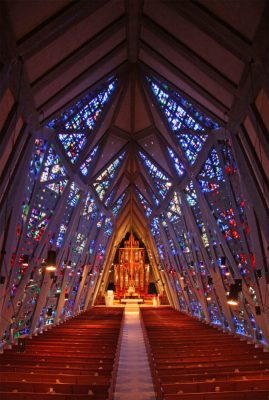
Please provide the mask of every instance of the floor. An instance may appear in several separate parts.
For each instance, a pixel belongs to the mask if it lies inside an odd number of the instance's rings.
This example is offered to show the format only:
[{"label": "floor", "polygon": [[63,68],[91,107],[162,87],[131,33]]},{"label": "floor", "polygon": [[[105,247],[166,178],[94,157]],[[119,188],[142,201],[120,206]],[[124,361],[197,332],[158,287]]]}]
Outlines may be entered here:
[{"label": "floor", "polygon": [[141,325],[138,305],[129,305],[125,307],[125,313],[122,340],[120,350],[119,364],[115,389],[114,400],[156,400],[146,349]]}]

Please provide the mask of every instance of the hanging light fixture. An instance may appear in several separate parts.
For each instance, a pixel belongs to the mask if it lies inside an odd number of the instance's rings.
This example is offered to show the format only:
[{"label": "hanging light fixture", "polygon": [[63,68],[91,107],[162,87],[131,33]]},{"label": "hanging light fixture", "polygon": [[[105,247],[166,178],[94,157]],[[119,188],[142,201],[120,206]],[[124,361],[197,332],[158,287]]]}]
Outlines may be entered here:
[{"label": "hanging light fixture", "polygon": [[54,250],[49,250],[48,252],[46,270],[49,271],[55,271],[56,269],[56,251]]},{"label": "hanging light fixture", "polygon": [[29,255],[23,255],[22,260],[22,266],[26,266],[25,267],[29,265]]},{"label": "hanging light fixture", "polygon": [[229,294],[227,297],[227,302],[229,305],[236,306],[238,305],[238,298],[239,294],[242,290],[242,280],[240,279],[236,279],[234,284],[231,284]]},{"label": "hanging light fixture", "polygon": [[222,257],[221,258],[221,263],[220,264],[221,268],[225,268],[226,266],[226,257],[224,256]]}]

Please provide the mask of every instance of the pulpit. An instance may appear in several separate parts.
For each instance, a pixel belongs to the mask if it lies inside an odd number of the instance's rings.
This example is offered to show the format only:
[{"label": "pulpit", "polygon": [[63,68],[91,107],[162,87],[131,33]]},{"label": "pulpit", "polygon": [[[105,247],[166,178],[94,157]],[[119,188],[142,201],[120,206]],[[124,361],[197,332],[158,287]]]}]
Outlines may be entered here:
[{"label": "pulpit", "polygon": [[123,241],[123,246],[118,249],[117,263],[114,263],[114,283],[116,291],[116,298],[142,298],[148,294],[148,290],[150,271],[150,265],[144,261],[146,260],[145,253],[146,251],[144,247],[140,246],[140,242],[134,236],[132,232],[128,239]]}]

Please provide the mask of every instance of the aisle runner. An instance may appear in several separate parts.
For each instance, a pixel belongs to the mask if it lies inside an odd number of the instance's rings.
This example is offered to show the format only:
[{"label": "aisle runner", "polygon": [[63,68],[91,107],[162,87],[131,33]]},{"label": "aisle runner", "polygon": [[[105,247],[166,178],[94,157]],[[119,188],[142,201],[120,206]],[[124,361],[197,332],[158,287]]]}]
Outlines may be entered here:
[{"label": "aisle runner", "polygon": [[120,353],[119,364],[114,399],[117,400],[155,400],[154,389],[147,355],[140,321],[138,305],[125,306],[125,318]]}]

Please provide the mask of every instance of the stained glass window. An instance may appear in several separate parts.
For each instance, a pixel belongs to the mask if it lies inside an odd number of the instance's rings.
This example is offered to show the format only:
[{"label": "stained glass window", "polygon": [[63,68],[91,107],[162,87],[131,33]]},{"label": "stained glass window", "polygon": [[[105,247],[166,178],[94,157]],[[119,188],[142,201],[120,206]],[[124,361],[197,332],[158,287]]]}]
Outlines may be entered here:
[{"label": "stained glass window", "polygon": [[139,154],[147,171],[151,178],[153,182],[155,187],[162,198],[165,198],[172,184],[170,180],[167,175],[158,168],[156,164],[151,161],[143,152],[139,151]]},{"label": "stained glass window", "polygon": [[106,194],[108,189],[115,178],[119,169],[122,164],[123,160],[125,156],[126,152],[124,152],[116,159],[98,176],[93,184],[94,187],[101,201],[102,200],[103,200]]},{"label": "stained glass window", "polygon": [[177,172],[177,173],[179,176],[180,177],[184,175],[185,170],[183,165],[177,156],[174,152],[169,146],[168,148],[168,152],[170,156],[173,161],[173,163]]},{"label": "stained glass window", "polygon": [[83,133],[72,133],[68,134],[64,133],[66,134],[59,134],[58,137],[64,148],[67,155],[70,159],[72,163],[75,163],[80,153],[80,152],[84,147],[86,143],[87,139],[85,134]]},{"label": "stained glass window", "polygon": [[[57,117],[48,123],[48,127],[52,128],[56,131],[59,140],[63,146],[66,153],[73,165],[77,160],[89,137],[101,115],[104,109],[104,108],[111,98],[117,84],[117,79],[111,77],[109,80],[95,90],[89,93],[81,99],[77,101]],[[86,160],[82,166],[81,172],[85,175],[87,175],[89,166],[91,162],[91,154]]]},{"label": "stained glass window", "polygon": [[64,237],[68,227],[74,207],[76,206],[80,197],[80,192],[79,188],[74,181],[73,183],[72,181],[69,191],[62,221],[57,235],[56,244],[57,247],[61,247],[63,243]]},{"label": "stained glass window", "polygon": [[90,216],[93,212],[97,210],[96,204],[95,201],[90,192],[88,192],[84,205],[83,214],[83,216],[86,216],[88,220]]},{"label": "stained glass window", "polygon": [[84,176],[88,175],[88,174],[90,170],[93,165],[93,160],[94,160],[97,153],[97,151],[99,147],[99,145],[98,145],[94,147],[94,148],[90,153],[83,164],[82,164],[80,168],[81,172]]},{"label": "stained glass window", "polygon": [[180,217],[182,213],[181,211],[179,197],[177,193],[175,191],[173,195],[173,196],[168,206],[167,211],[167,216],[171,223],[179,219],[179,215]]},{"label": "stained glass window", "polygon": [[198,174],[199,183],[203,192],[210,192],[215,190],[219,188],[220,184],[220,182],[224,182],[224,177],[222,171],[219,158],[216,150],[214,149],[213,149],[210,154],[205,163],[199,175]]},{"label": "stained glass window", "polygon": [[123,205],[126,194],[125,191],[118,199],[114,204],[112,207],[112,212],[114,216],[115,217],[116,217],[122,206]]},{"label": "stained glass window", "polygon": [[188,100],[183,98],[179,93],[169,88],[163,83],[152,77],[147,77],[150,88],[168,123],[170,128],[175,134],[183,151],[191,165],[194,163],[202,148],[203,144],[207,138],[206,130],[210,130],[219,128],[218,124],[194,107]]},{"label": "stained glass window", "polygon": [[152,212],[152,208],[148,202],[142,194],[137,188],[136,190],[136,194],[142,206],[147,217],[151,217],[150,216]]},{"label": "stained glass window", "polygon": [[113,229],[113,225],[111,220],[112,219],[108,217],[105,219],[104,226],[104,232],[105,236],[109,237],[110,236],[112,235]]},{"label": "stained glass window", "polygon": [[61,179],[64,177],[66,177],[66,173],[61,161],[59,157],[56,153],[53,147],[51,146],[48,153],[44,166],[41,176],[40,181],[41,182],[53,181]]},{"label": "stained glass window", "polygon": [[106,208],[107,207],[109,206],[111,202],[114,197],[116,190],[116,188],[114,188],[114,190],[113,188],[107,197],[104,204],[105,204]]},{"label": "stained glass window", "polygon": [[69,129],[77,130],[85,128],[88,132],[88,129],[92,130],[102,111],[104,107],[110,99],[112,94],[115,90],[117,83],[117,79],[111,78],[106,82],[100,86],[94,91],[92,91],[82,98],[78,100],[71,106],[57,117],[58,118],[53,119],[48,123],[48,127],[56,130]]}]

